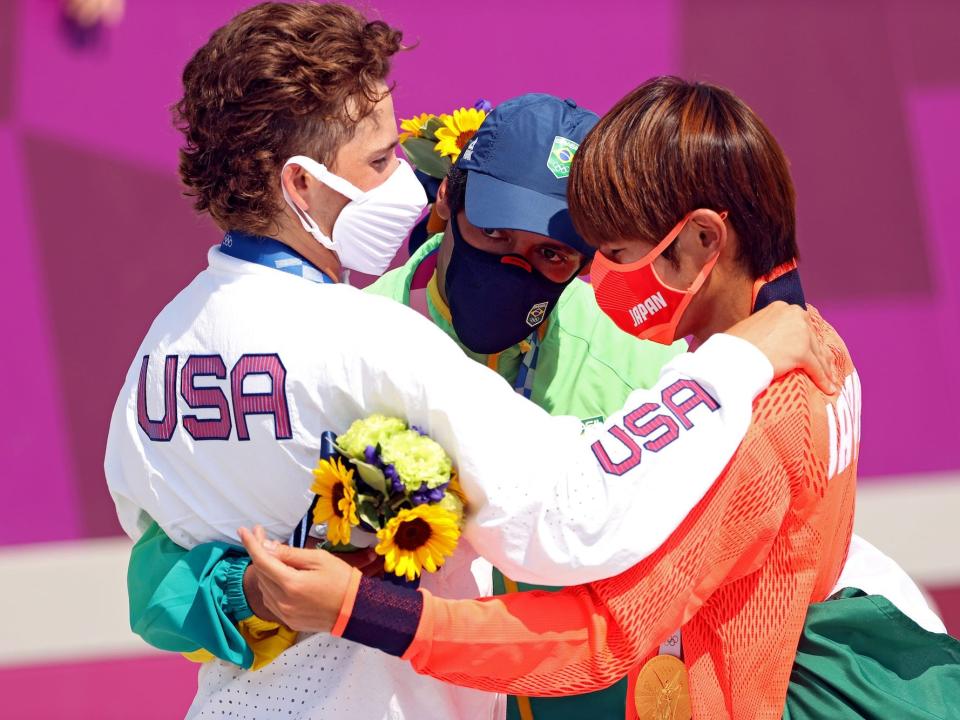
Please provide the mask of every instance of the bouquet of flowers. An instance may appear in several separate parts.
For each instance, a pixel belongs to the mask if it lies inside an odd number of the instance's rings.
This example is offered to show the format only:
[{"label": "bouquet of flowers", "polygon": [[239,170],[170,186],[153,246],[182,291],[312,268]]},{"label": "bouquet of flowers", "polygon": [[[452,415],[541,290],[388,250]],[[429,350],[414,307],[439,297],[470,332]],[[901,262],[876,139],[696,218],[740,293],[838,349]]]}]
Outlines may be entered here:
[{"label": "bouquet of flowers", "polygon": [[462,528],[465,503],[450,458],[439,444],[415,427],[409,427],[402,419],[376,414],[355,422],[335,440],[335,453],[320,460],[314,472],[313,492],[318,496],[312,511],[314,524],[327,523],[327,541],[323,547],[335,552],[356,550],[351,540],[356,528],[376,534],[375,552],[383,556],[385,572],[415,582],[423,570],[434,573],[455,550]]},{"label": "bouquet of flowers", "polygon": [[401,120],[401,128],[400,143],[410,161],[417,169],[435,179],[442,180],[481,125],[492,106],[488,101],[480,99],[471,109],[462,107],[449,114],[436,115],[424,113],[409,119]]},{"label": "bouquet of flowers", "polygon": [[411,254],[431,235],[444,231],[446,223],[437,212],[435,202],[440,184],[475,134],[492,108],[488,101],[481,99],[476,102],[472,108],[461,107],[448,114],[437,115],[425,113],[401,121],[400,143],[411,164],[416,168],[417,174],[427,193],[431,206],[429,215],[414,228],[409,238],[409,250]]}]

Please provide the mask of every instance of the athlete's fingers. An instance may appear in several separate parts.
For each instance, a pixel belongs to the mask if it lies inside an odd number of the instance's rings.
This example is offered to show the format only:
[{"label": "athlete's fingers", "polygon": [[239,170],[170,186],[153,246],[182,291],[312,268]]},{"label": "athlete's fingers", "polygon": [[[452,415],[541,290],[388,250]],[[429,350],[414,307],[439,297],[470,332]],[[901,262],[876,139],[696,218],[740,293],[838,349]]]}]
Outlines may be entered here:
[{"label": "athlete's fingers", "polygon": [[832,395],[836,389],[832,369],[826,365],[823,358],[816,350],[812,350],[810,358],[802,364],[802,369],[811,379],[825,394]]},{"label": "athlete's fingers", "polygon": [[[283,546],[275,541],[266,539],[262,528],[258,526],[253,533],[244,527],[238,530],[239,536],[251,558],[258,570],[258,578],[263,586],[263,580],[271,580],[277,583],[290,582],[295,578],[296,571],[283,564],[273,553],[279,548]],[[263,539],[258,540],[258,536]]]},{"label": "athlete's fingers", "polygon": [[[264,543],[255,541],[256,535],[261,533],[251,533],[245,529],[241,529],[240,535],[252,557],[253,561],[251,568],[255,570],[253,576],[259,603],[267,609],[269,615],[290,627],[293,609],[290,597],[295,593],[297,585],[296,578],[297,571],[284,566],[264,547]],[[270,562],[278,564],[289,573],[280,578],[266,569]],[[264,614],[254,613],[263,618]]]},{"label": "athlete's fingers", "polygon": [[[274,591],[275,585],[269,580],[255,573],[253,584],[255,586],[255,593],[258,606],[261,606],[266,609],[271,618],[281,622],[286,622],[277,609],[276,597]],[[251,604],[251,609],[256,615],[262,619],[268,619]],[[249,567],[254,568],[253,564]]]},{"label": "athlete's fingers", "polygon": [[263,603],[274,617],[284,624],[291,628],[292,607],[286,601],[285,596],[281,590],[269,580],[264,579],[260,585],[260,589]]},{"label": "athlete's fingers", "polygon": [[[358,568],[365,576],[372,577],[381,575],[383,570],[383,557],[377,554],[373,548],[365,548],[350,552],[338,552],[337,557],[352,566]],[[310,550],[319,547],[323,541],[309,535],[303,547]],[[296,562],[286,562],[285,553],[281,552],[280,559],[289,565],[296,566]]]},{"label": "athlete's fingers", "polygon": [[800,307],[777,301],[744,319],[728,330],[729,334],[740,337],[752,343],[766,355],[773,368],[775,378],[797,369],[805,371],[828,395],[835,392],[834,383],[830,380],[832,362],[827,359],[828,351],[823,345],[806,311]]},{"label": "athlete's fingers", "polygon": [[318,554],[315,549],[303,549],[283,545],[274,548],[271,554],[281,562],[290,567],[297,569],[304,569],[313,567],[312,559]]},{"label": "athlete's fingers", "polygon": [[257,573],[256,578],[258,588],[267,607],[276,612],[281,606],[281,602],[286,596],[286,590],[283,583],[279,583],[274,579],[262,573]]},{"label": "athlete's fingers", "polygon": [[[271,550],[271,554],[286,565],[299,570],[322,570],[330,565],[331,556],[326,553],[318,552],[319,548],[303,549],[280,545]],[[361,570],[376,560],[377,556],[373,549],[363,549],[353,552],[337,553],[337,557],[349,564]]]},{"label": "athlete's fingers", "polygon": [[819,335],[810,314],[806,313],[811,339],[811,359],[804,367],[805,372],[824,393],[831,395],[835,393],[841,382],[833,353]]},{"label": "athlete's fingers", "polygon": [[256,566],[252,563],[247,566],[244,572],[242,583],[243,593],[252,612],[260,619],[273,622],[279,622],[280,620],[265,604],[262,591],[258,579],[259,577]]},{"label": "athlete's fingers", "polygon": [[[356,570],[330,553],[322,549],[304,550],[294,549],[266,539],[257,542],[257,536],[264,538],[262,530],[253,532],[241,527],[239,534],[257,569],[256,578],[266,607],[288,626],[296,630],[329,632],[335,623]],[[305,566],[298,569],[284,564],[279,556],[294,557]]]}]

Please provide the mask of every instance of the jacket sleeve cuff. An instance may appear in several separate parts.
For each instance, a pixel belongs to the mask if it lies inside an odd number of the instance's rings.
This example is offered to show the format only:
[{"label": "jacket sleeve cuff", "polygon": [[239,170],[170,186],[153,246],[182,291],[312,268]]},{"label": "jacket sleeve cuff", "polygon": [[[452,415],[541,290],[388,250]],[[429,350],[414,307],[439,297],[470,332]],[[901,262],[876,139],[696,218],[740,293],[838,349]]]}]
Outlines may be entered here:
[{"label": "jacket sleeve cuff", "polygon": [[225,557],[221,562],[225,567],[223,586],[224,590],[224,611],[235,624],[254,616],[248,603],[243,590],[243,580],[244,574],[251,561],[250,556],[244,555],[243,556]]},{"label": "jacket sleeve cuff", "polygon": [[398,657],[404,656],[416,635],[423,609],[423,596],[420,591],[395,585],[381,580],[362,577],[359,582],[351,613],[343,628],[341,636],[347,639]]}]

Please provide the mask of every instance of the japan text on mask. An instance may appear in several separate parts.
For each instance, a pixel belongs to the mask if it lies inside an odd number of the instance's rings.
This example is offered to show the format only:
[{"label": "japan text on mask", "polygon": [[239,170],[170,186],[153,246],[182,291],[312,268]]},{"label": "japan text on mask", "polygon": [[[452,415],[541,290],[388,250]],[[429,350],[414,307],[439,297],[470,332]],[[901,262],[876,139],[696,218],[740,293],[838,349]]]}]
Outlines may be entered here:
[{"label": "japan text on mask", "polygon": [[397,160],[398,166],[384,182],[365,193],[348,181],[332,173],[322,164],[306,156],[299,155],[290,158],[283,167],[296,163],[314,178],[350,200],[337,217],[332,230],[332,238],[325,235],[311,216],[294,202],[284,186],[282,190],[284,199],[297,215],[306,231],[320,244],[336,253],[343,268],[373,275],[381,275],[387,268],[427,204],[425,191],[409,165],[402,159]]},{"label": "japan text on mask", "polygon": [[[689,212],[653,250],[641,259],[631,263],[617,264],[597,252],[591,270],[591,280],[599,307],[624,331],[637,337],[666,345],[672,344],[676,339],[677,328],[686,309],[709,275],[719,258],[719,252],[706,263],[688,289],[682,290],[670,286],[661,279],[654,266],[654,261],[663,254],[680,233],[691,217]],[[724,220],[728,213],[722,212],[719,216]]]}]

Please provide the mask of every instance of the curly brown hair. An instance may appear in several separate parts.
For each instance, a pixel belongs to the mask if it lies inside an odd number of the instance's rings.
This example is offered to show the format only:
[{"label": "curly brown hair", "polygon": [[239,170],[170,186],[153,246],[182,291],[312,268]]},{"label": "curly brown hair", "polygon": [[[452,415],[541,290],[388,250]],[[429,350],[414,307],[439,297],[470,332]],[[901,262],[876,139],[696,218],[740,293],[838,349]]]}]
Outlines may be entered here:
[{"label": "curly brown hair", "polygon": [[208,213],[221,228],[263,232],[284,207],[279,190],[279,172],[287,157],[306,153],[321,162],[331,163],[339,147],[351,137],[357,125],[383,96],[383,82],[389,72],[391,57],[401,49],[402,33],[381,21],[368,22],[357,10],[341,4],[302,4],[266,2],[244,11],[216,31],[185,67],[183,75],[184,96],[174,107],[175,123],[186,139],[180,154],[180,176],[197,211]]}]

